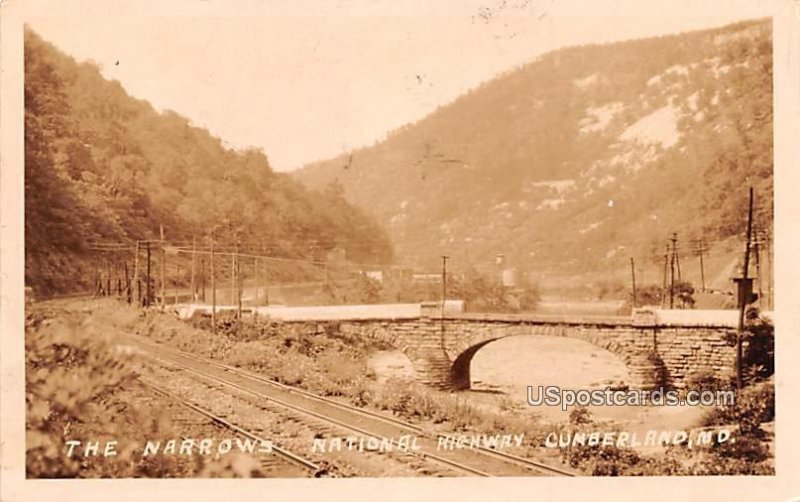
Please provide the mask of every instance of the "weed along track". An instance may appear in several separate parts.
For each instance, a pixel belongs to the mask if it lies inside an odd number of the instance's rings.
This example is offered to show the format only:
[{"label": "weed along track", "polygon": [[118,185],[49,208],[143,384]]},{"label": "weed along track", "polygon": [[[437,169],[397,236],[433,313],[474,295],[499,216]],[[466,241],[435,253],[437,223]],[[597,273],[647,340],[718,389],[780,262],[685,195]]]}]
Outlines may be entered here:
[{"label": "weed along track", "polygon": [[[327,459],[348,453],[346,463],[355,458],[358,465],[386,462],[388,457],[412,467],[417,475],[520,476],[570,476],[575,474],[563,469],[513,455],[477,443],[469,448],[453,448],[456,439],[439,433],[427,431],[420,427],[393,417],[352,406],[303,390],[277,382],[256,374],[147,341],[137,336],[130,336],[125,338],[136,347],[145,360],[157,363],[156,375],[160,374],[168,381],[175,381],[178,377],[204,383],[218,392],[236,397],[272,416],[280,416],[282,420],[300,425],[310,435],[305,446],[295,446],[291,450],[313,452],[316,458]],[[387,475],[385,464],[381,470],[358,475]]]},{"label": "weed along track", "polygon": [[[338,435],[339,429],[335,426],[301,414],[236,385],[196,371],[170,359],[143,352],[143,362],[147,367],[148,378],[146,384],[159,388],[175,397],[176,402],[204,415],[219,425],[251,439],[255,437],[272,442],[272,453],[262,457],[262,462],[275,461],[276,457],[281,457],[297,469],[304,470],[302,476],[329,477],[377,476],[387,473],[398,476],[429,475],[444,475],[443,471],[431,469],[415,457],[398,452],[383,455],[376,452],[356,452],[347,450],[325,453],[310,449],[315,437]],[[265,472],[271,472],[267,464]]]},{"label": "weed along track", "polygon": [[[261,448],[268,447],[268,454],[260,456],[259,461],[261,474],[270,477],[324,477],[327,473],[324,467],[273,443],[273,441],[265,438],[260,435],[262,431],[256,430],[248,430],[237,425],[208,409],[198,405],[171,392],[158,385],[143,380],[144,385],[159,394],[167,398],[176,405],[191,413],[204,417],[217,426],[230,431],[252,442],[247,444],[257,445]],[[176,413],[180,417],[180,412]]]}]

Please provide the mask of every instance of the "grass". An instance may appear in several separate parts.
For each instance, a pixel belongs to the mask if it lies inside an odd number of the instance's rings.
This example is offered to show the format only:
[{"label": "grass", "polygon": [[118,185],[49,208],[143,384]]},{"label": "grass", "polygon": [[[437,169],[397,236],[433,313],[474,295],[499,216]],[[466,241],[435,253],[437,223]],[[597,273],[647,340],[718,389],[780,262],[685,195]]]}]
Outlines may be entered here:
[{"label": "grass", "polygon": [[[114,361],[107,362],[103,341],[110,330],[132,332],[197,355],[256,372],[270,378],[328,396],[336,396],[354,405],[390,412],[408,421],[418,423],[445,433],[525,434],[525,449],[516,451],[519,455],[540,454],[543,438],[555,428],[516,413],[513,401],[502,400],[497,412],[472,405],[463,395],[439,391],[411,382],[392,379],[378,386],[366,363],[372,351],[386,349],[385,345],[366,339],[344,336],[337,331],[335,324],[307,323],[282,323],[259,319],[252,321],[222,317],[216,334],[212,334],[208,320],[186,323],[169,314],[153,311],[145,313],[111,301],[94,308],[79,331],[76,326],[50,334],[53,329],[31,321],[26,338],[29,378],[40,378],[38,368],[55,364],[83,366],[96,382],[84,387],[97,394],[82,401],[97,401],[104,391],[125,378],[126,369],[115,370]],[[670,448],[661,458],[644,457],[627,448],[598,447],[548,451],[574,467],[594,475],[768,474],[774,471],[759,428],[760,423],[774,418],[774,385],[769,381],[747,388],[735,407],[717,410],[706,417],[707,424],[738,424],[746,434],[740,441],[711,449]],[[63,379],[45,378],[28,382],[29,393],[42,394],[29,400],[29,434],[32,426],[41,435],[55,434],[63,422],[52,414],[44,402],[58,403],[58,387],[50,387]],[[567,429],[588,429],[598,426],[586,415],[580,421],[575,415]],[[35,470],[53,472],[46,464],[49,454],[37,451]],[[152,466],[143,475],[152,475],[163,466]],[[73,348],[66,352],[53,350],[66,344]]]},{"label": "grass", "polygon": [[[30,478],[103,478],[248,476],[249,472],[240,472],[237,467],[201,457],[191,460],[179,457],[161,456],[143,457],[141,447],[149,439],[191,434],[185,426],[177,427],[171,420],[165,401],[158,398],[146,405],[139,402],[141,396],[150,394],[137,380],[135,371],[115,345],[115,335],[138,324],[140,316],[134,311],[115,312],[102,306],[88,314],[32,308],[26,312],[26,475]],[[67,440],[88,441],[118,440],[117,455],[110,457],[97,456],[67,455]],[[176,331],[164,335],[176,337]]]},{"label": "grass", "polygon": [[352,405],[390,412],[410,422],[427,423],[443,432],[470,432],[492,434],[504,433],[525,434],[531,445],[539,444],[549,430],[541,423],[511,415],[508,403],[504,413],[487,411],[470,404],[465,396],[436,390],[412,382],[392,379],[378,386],[367,365],[368,357],[373,351],[386,349],[385,343],[342,335],[333,324],[311,323],[283,323],[259,319],[238,319],[227,317],[218,320],[217,334],[211,334],[209,319],[183,322],[168,314],[149,313],[136,329],[138,333],[193,353],[252,371],[286,384],[297,386],[327,396],[341,397]]}]

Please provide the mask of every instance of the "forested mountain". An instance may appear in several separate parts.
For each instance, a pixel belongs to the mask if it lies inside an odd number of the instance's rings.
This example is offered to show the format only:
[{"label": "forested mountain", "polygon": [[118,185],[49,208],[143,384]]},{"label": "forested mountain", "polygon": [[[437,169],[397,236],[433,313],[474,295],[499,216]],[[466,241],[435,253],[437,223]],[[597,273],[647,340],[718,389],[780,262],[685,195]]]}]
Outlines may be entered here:
[{"label": "forested mountain", "polygon": [[565,48],[544,55],[482,85],[421,120],[390,133],[383,142],[305,167],[294,175],[312,188],[340,184],[348,200],[374,215],[389,229],[398,262],[433,268],[445,253],[455,262],[490,263],[498,252],[519,266],[563,274],[610,270],[629,275],[629,257],[645,258],[654,270],[663,262],[664,244],[677,231],[685,258],[701,236],[713,248],[743,236],[748,185],[755,187],[759,232],[772,233],[772,29],[770,20],[757,20],[716,29],[616,43]]},{"label": "forested mountain", "polygon": [[214,226],[220,247],[238,245],[275,256],[303,258],[319,256],[336,247],[345,250],[347,259],[358,262],[387,262],[392,258],[388,238],[374,220],[347,203],[336,189],[310,191],[286,175],[273,172],[262,151],[235,151],[225,148],[221,141],[174,112],[157,113],[147,102],[130,98],[118,82],[105,80],[93,63],[79,64],[27,29],[25,39],[25,206],[26,284],[44,294],[84,288],[91,280],[88,244],[99,241],[125,241],[157,237],[162,223],[169,242],[207,235]]}]

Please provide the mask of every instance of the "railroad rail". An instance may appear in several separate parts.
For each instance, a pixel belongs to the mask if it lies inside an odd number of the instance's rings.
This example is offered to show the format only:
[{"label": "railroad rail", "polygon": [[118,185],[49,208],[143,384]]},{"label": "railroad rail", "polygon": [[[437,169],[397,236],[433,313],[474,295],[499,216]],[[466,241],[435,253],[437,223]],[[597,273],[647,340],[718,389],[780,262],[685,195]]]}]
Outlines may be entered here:
[{"label": "railroad rail", "polygon": [[[241,427],[210,411],[187,400],[169,391],[158,385],[140,379],[140,382],[146,387],[180,405],[187,408],[200,415],[208,419],[215,425],[232,431],[241,436],[261,443],[266,442],[271,443],[271,450],[274,455],[287,463],[299,468],[315,477],[322,477],[324,472],[322,468],[314,462],[292,452],[275,444],[271,441]],[[262,466],[268,469],[273,466],[270,462],[262,461]]]},{"label": "railroad rail", "polygon": [[448,435],[428,431],[414,424],[383,414],[360,408],[273,380],[243,369],[237,368],[146,340],[141,337],[128,336],[139,348],[143,355],[163,365],[171,365],[194,376],[266,401],[352,433],[387,441],[399,448],[396,437],[411,434],[420,439],[419,449],[406,451],[425,460],[434,462],[461,473],[474,476],[575,476],[574,472],[483,446],[468,449],[439,451],[438,446],[440,438],[447,438]]}]

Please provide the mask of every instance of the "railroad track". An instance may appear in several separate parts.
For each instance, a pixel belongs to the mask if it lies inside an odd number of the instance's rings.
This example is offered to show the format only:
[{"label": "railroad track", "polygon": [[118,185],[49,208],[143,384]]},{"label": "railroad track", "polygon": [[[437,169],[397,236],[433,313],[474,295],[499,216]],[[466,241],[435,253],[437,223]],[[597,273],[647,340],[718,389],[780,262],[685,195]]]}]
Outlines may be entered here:
[{"label": "railroad track", "polygon": [[143,355],[163,365],[170,365],[201,379],[271,403],[347,432],[386,441],[400,449],[398,437],[410,435],[418,439],[415,449],[405,449],[407,453],[444,466],[461,474],[477,476],[575,476],[574,472],[483,446],[468,449],[444,450],[439,449],[439,443],[448,435],[427,431],[418,426],[393,417],[353,406],[263,377],[257,374],[136,337],[129,336]]},{"label": "railroad track", "polygon": [[262,456],[259,460],[263,472],[268,473],[275,470],[280,470],[283,477],[287,477],[286,470],[277,465],[277,460],[295,468],[301,472],[297,473],[317,477],[322,477],[325,471],[317,464],[305,458],[275,444],[267,438],[262,437],[255,432],[247,430],[206,409],[171,392],[158,385],[140,379],[141,383],[147,388],[177,404],[205,418],[216,426],[232,431],[241,436],[261,444],[266,443],[271,443],[271,455]]}]

